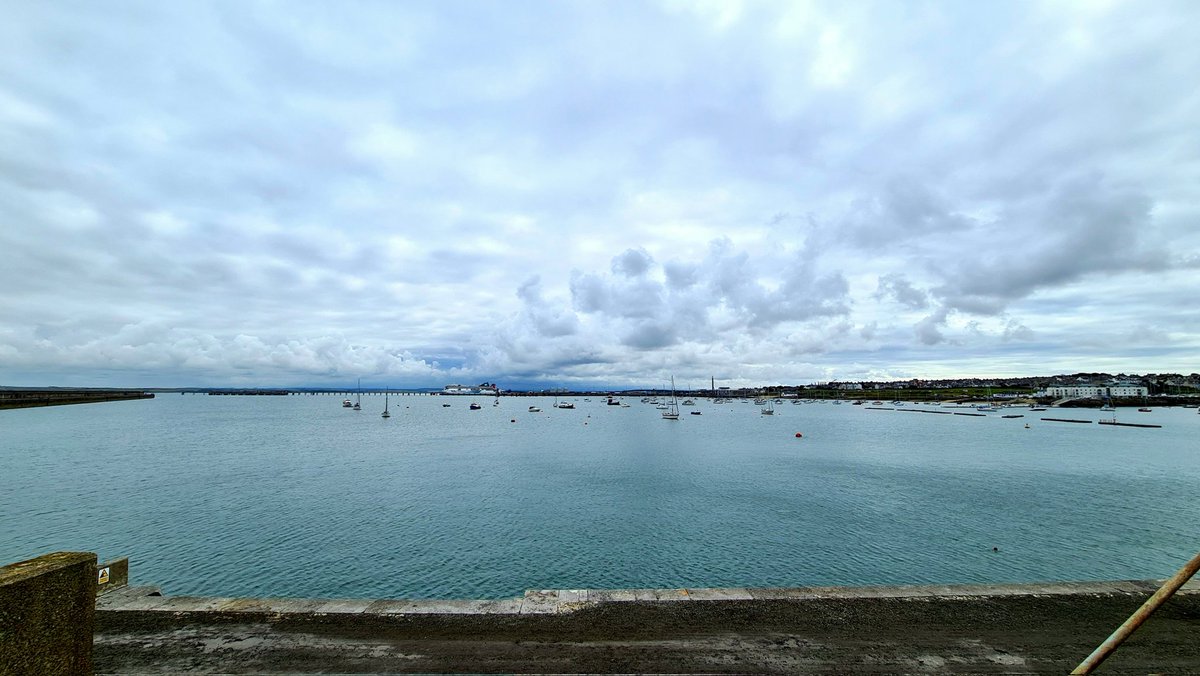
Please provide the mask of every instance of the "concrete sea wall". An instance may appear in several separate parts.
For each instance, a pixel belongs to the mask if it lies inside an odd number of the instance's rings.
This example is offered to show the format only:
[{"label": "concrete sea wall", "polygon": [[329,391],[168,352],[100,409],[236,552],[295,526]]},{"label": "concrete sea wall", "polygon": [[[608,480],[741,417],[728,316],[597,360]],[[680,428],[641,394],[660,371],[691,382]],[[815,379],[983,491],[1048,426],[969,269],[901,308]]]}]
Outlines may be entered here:
[{"label": "concrete sea wall", "polygon": [[[1158,580],[1014,585],[947,585],[851,588],[531,590],[518,598],[495,600],[284,599],[148,596],[154,588],[133,587],[104,596],[97,604],[97,669],[103,672],[172,673],[181,671],[322,673],[489,672],[888,674],[1063,674],[1071,670],[1159,586]],[[1103,673],[1197,673],[1200,669],[1195,640],[1200,636],[1200,586],[1184,589],[1105,664]]]},{"label": "concrete sea wall", "polygon": [[4,566],[0,570],[0,674],[87,674],[92,672],[92,648],[97,581],[96,554],[80,552],[60,552]]}]

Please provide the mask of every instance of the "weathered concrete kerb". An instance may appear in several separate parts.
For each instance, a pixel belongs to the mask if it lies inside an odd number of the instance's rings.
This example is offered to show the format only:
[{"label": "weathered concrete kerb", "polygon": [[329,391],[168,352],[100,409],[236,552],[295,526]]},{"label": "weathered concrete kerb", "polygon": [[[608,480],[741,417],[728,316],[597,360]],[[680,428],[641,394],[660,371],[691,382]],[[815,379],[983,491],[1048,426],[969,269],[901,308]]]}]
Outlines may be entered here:
[{"label": "weathered concrete kerb", "polygon": [[74,675],[92,673],[92,647],[96,592],[96,554],[80,552],[60,552],[0,567],[0,674]]},{"label": "weathered concrete kerb", "polygon": [[[97,601],[96,666],[99,673],[250,672],[260,673],[499,672],[590,672],[872,674],[1067,673],[1158,587],[1157,580],[1026,585],[966,585],[845,588],[569,590],[532,590],[518,598],[498,600],[258,599],[152,596],[153,588],[139,587],[113,591]],[[1101,674],[1200,673],[1200,586],[1193,583],[1180,592],[1099,670]]]}]

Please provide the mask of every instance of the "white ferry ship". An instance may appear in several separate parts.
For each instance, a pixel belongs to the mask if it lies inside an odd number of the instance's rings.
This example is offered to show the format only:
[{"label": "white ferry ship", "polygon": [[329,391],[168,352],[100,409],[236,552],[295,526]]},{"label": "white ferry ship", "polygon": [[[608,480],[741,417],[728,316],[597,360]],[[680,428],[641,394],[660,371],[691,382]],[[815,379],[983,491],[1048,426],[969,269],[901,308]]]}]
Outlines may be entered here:
[{"label": "white ferry ship", "polygon": [[454,384],[446,385],[440,393],[444,395],[477,395],[498,396],[499,390],[497,385],[490,383],[483,383],[478,385],[466,385]]}]

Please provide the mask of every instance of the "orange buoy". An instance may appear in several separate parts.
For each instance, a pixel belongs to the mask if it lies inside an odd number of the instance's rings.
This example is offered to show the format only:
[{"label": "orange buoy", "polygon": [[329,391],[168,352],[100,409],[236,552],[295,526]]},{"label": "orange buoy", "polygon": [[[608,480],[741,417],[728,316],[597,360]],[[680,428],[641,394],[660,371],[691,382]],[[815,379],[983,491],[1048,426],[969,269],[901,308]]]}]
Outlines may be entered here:
[{"label": "orange buoy", "polygon": [[803,437],[802,433],[798,432],[794,434],[796,438],[801,438]]}]

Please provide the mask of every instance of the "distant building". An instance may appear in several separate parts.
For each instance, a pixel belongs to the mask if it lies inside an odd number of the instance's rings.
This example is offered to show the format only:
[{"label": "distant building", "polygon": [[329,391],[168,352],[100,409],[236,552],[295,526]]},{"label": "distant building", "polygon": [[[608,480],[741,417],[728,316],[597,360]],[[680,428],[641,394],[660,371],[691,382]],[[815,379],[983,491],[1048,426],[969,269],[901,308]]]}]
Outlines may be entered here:
[{"label": "distant building", "polygon": [[1086,386],[1048,386],[1036,395],[1041,396],[1049,396],[1057,399],[1068,398],[1127,398],[1144,397],[1148,395],[1148,388],[1143,386],[1117,385],[1088,385]]}]

